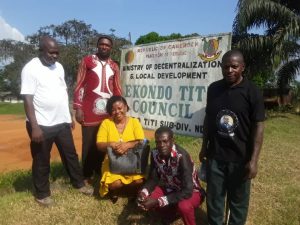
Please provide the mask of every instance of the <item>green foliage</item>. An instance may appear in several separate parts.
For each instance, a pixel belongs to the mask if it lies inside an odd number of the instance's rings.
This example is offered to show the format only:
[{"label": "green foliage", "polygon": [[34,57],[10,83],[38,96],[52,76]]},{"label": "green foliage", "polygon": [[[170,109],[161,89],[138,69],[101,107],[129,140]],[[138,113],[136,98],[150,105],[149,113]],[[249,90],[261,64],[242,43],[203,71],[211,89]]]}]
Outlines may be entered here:
[{"label": "green foliage", "polygon": [[262,88],[266,86],[266,82],[268,81],[269,77],[268,78],[269,74],[258,73],[254,75],[254,77],[253,75],[251,79],[258,87]]},{"label": "green foliage", "polygon": [[21,191],[28,190],[32,189],[31,175],[31,171],[27,171],[19,170],[20,171],[9,172],[11,173],[3,174],[0,178],[0,196],[3,196],[8,193],[13,193],[16,191]]},{"label": "green foliage", "polygon": [[114,45],[113,43],[113,47],[111,53],[111,58],[115,61],[120,64],[121,58],[121,48],[124,46],[132,45],[130,44],[132,43],[124,38],[119,38],[113,35],[111,35],[113,39]]},{"label": "green foliage", "polygon": [[[18,171],[9,172],[1,175],[0,178],[0,190],[4,191],[3,190],[3,189],[8,190],[14,188],[16,192],[21,190],[19,189],[28,190],[32,189],[31,172],[30,170],[16,170]],[[68,176],[61,162],[52,162],[51,165],[50,181],[53,182],[60,179],[65,179],[65,182],[69,181],[68,180]],[[13,193],[13,190],[8,191]],[[1,197],[1,192],[0,191],[0,195]]]},{"label": "green foliage", "polygon": [[252,80],[257,86],[262,88],[263,86],[264,88],[264,82],[261,76],[259,75],[254,75],[256,76],[252,77]]},{"label": "green foliage", "polygon": [[295,100],[300,103],[300,81],[294,81],[293,94],[294,92]]},{"label": "green foliage", "polygon": [[278,79],[278,84],[281,89],[285,88],[286,86],[290,84],[295,80],[297,70],[298,71],[300,71],[300,56],[299,58],[293,59],[291,59],[287,62],[281,66],[277,73]]},{"label": "green foliage", "polygon": [[153,32],[151,32],[147,34],[139,37],[135,43],[136,45],[150,43],[161,41],[165,40],[163,38],[163,37],[158,34],[159,33]]},{"label": "green foliage", "polygon": [[270,48],[271,50],[273,45],[270,41],[270,39],[264,38],[261,36],[253,34],[233,34],[233,48],[240,48],[243,53],[246,66],[245,73],[246,76],[251,79],[254,76],[261,74],[272,76],[273,74],[273,64],[271,60],[270,53]]},{"label": "green foliage", "polygon": [[60,45],[60,55],[59,62],[63,65],[65,72],[65,79],[68,89],[69,96],[72,97],[76,81],[77,71],[79,63],[80,60],[83,55],[80,51],[79,47],[75,45],[71,45],[67,46],[62,45],[61,47]]},{"label": "green foliage", "polygon": [[80,52],[84,55],[89,53],[93,50],[94,46],[94,42],[98,35],[97,31],[93,29],[91,25],[84,22],[73,19],[74,20],[69,20],[64,22],[60,25],[53,25],[53,24],[46,26],[42,27],[34,34],[27,37],[26,38],[30,43],[36,46],[38,45],[41,36],[51,36],[55,38],[60,44],[66,46],[70,46],[74,45],[79,48]]},{"label": "green foliage", "polygon": [[[20,88],[20,77],[21,71],[24,65],[34,56],[36,51],[35,52],[34,46],[29,45],[25,43],[19,42],[2,40],[1,42],[0,40],[0,48],[6,49],[5,50],[2,59],[6,58],[10,58],[14,60],[10,63],[11,64],[6,65],[0,73],[1,78],[0,81],[0,87],[1,87],[0,91],[10,91],[13,95],[18,96],[19,96]],[[0,59],[1,61],[1,56]]]},{"label": "green foliage", "polygon": [[157,33],[155,32],[151,32],[147,34],[139,37],[136,42],[135,44],[137,45],[150,43],[164,41],[171,40],[175,40],[181,38],[191,37],[196,36],[200,36],[196,33],[195,33],[183,36],[179,33],[173,33],[167,36],[161,36]]},{"label": "green foliage", "polygon": [[87,53],[90,51],[90,47],[94,47],[95,46],[90,46],[90,40],[97,36],[97,31],[93,30],[91,25],[87,24],[82,21],[78,21],[74,19],[65,22],[62,24],[57,26],[53,26],[54,28],[54,37],[58,38],[62,43],[63,41],[65,46],[74,44],[78,46],[83,52]]},{"label": "green foliage", "polygon": [[[298,1],[294,0],[267,0],[263,1],[259,0],[238,0],[237,13],[233,27],[234,32],[233,45],[239,48],[244,52],[248,75],[261,74],[269,74],[269,77],[276,77],[279,88],[284,88],[294,80],[300,67],[299,55],[300,51],[299,38],[300,40],[300,9]],[[265,35],[253,35],[246,32],[253,28],[265,28]]]}]

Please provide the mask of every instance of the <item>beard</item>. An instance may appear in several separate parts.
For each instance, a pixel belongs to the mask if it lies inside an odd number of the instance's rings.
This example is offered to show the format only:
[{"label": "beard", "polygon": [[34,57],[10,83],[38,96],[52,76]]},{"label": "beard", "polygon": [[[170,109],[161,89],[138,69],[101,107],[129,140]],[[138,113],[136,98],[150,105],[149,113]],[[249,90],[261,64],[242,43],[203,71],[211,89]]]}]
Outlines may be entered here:
[{"label": "beard", "polygon": [[97,54],[100,59],[108,59],[110,56],[111,51],[110,53],[110,51],[106,51],[98,50],[98,53]]}]

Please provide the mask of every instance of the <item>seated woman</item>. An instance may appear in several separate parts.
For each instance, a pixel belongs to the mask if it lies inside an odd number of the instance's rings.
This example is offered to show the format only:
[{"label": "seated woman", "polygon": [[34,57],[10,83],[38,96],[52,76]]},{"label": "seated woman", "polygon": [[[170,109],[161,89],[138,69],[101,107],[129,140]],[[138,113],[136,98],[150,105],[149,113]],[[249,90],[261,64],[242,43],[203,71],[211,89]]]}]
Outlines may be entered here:
[{"label": "seated woman", "polygon": [[[106,119],[102,122],[97,135],[97,146],[100,151],[107,152],[107,148],[111,147],[116,154],[126,154],[127,151],[132,148],[144,139],[144,133],[141,125],[138,119],[127,116],[125,115],[129,109],[127,102],[122,96],[113,96],[107,101],[106,109],[111,118]],[[114,174],[109,171],[109,160],[106,154],[102,167],[102,178],[100,182],[100,196],[102,197],[108,194],[114,204],[117,200],[119,195],[136,196],[138,190],[142,185],[144,181],[144,175],[128,175]]]}]

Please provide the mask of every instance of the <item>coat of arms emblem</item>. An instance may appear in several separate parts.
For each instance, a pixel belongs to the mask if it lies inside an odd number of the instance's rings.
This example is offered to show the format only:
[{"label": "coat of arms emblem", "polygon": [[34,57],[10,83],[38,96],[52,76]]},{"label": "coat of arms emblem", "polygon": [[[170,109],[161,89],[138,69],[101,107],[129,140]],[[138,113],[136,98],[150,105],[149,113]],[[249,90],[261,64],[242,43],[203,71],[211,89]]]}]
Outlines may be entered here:
[{"label": "coat of arms emblem", "polygon": [[202,60],[207,61],[212,61],[218,58],[222,52],[223,51],[218,51],[219,46],[219,42],[222,38],[223,37],[219,37],[217,38],[213,38],[208,40],[205,38],[201,39],[204,41],[203,49],[203,53],[201,54],[200,52],[198,55]]}]

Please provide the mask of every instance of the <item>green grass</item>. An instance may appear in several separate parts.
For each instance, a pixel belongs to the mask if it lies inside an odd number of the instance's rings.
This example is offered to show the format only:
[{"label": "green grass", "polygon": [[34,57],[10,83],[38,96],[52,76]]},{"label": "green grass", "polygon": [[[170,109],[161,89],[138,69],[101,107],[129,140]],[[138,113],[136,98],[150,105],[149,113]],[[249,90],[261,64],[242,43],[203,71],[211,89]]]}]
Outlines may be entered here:
[{"label": "green grass", "polygon": [[[41,207],[33,201],[32,192],[31,176],[30,171],[16,171],[7,173],[0,175],[0,225],[25,225],[34,224],[53,225],[51,224],[72,225],[88,224],[95,225],[110,225],[117,224],[121,225],[132,224],[148,224],[159,225],[157,217],[151,213],[146,213],[138,211],[135,205],[128,202],[126,198],[122,198],[114,205],[108,200],[84,196],[76,192],[69,183],[68,178],[61,164],[56,162],[51,168],[51,187],[52,195],[56,202],[55,206],[48,208]],[[274,114],[269,116],[266,125],[264,143],[260,159],[258,176],[253,180],[252,185],[250,207],[247,225],[299,225],[300,217],[300,155],[299,151],[300,141],[300,117],[295,115],[287,114]],[[198,154],[201,142],[201,139],[181,136],[176,136],[176,142],[189,150],[194,160],[198,163]],[[205,216],[205,204],[197,212],[197,224],[206,225],[207,223]],[[182,224],[179,219],[175,224]]]},{"label": "green grass", "polygon": [[21,115],[25,115],[24,108],[24,107],[23,103],[6,103],[0,102],[0,114],[12,114]]}]

